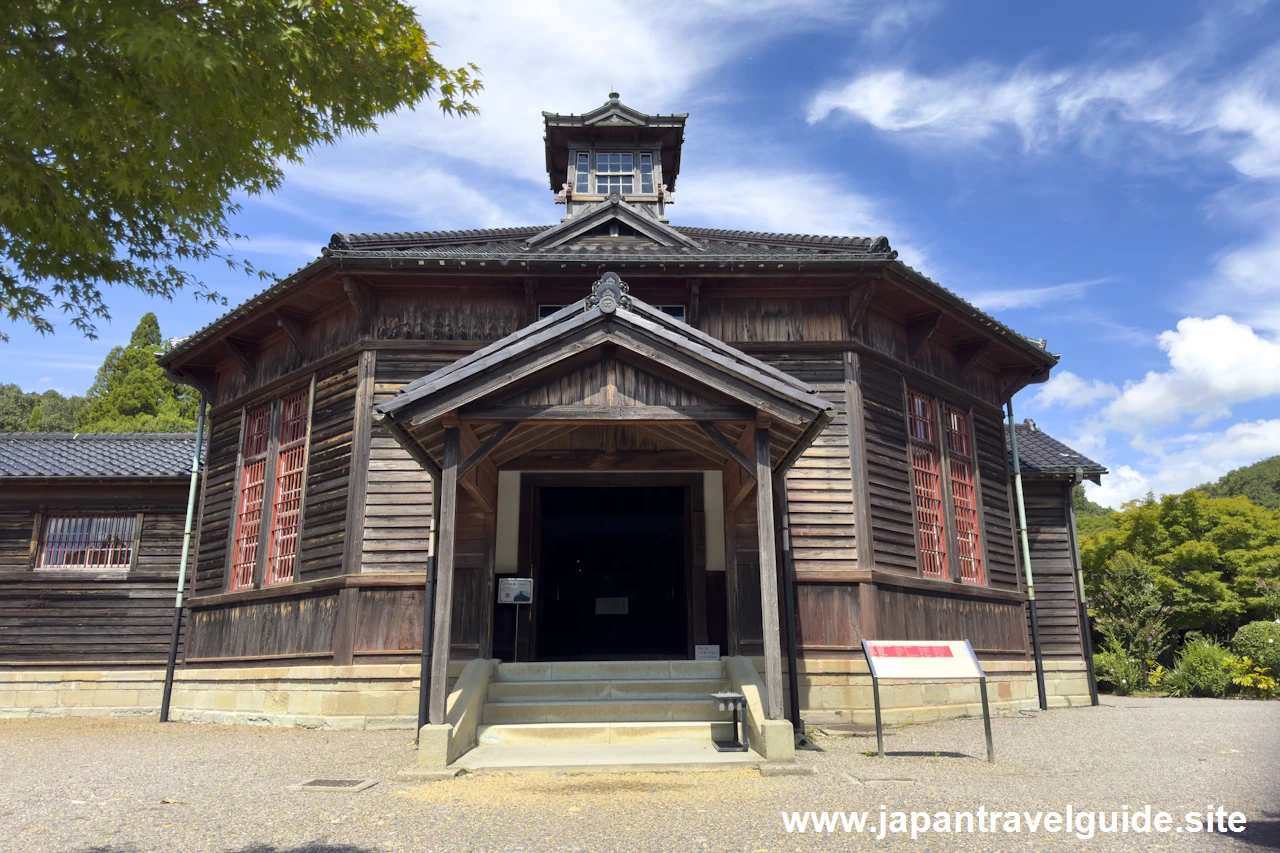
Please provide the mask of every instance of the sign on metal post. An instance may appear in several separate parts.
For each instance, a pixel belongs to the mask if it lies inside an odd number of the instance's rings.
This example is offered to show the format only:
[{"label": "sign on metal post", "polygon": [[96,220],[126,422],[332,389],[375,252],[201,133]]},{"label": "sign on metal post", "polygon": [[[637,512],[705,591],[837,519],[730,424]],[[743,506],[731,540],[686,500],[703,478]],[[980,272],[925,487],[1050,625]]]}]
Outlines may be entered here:
[{"label": "sign on metal post", "polygon": [[903,641],[863,640],[862,644],[872,676],[877,743],[880,758],[885,756],[879,686],[880,679],[905,680],[975,680],[979,682],[983,711],[988,761],[994,764],[994,753],[985,674],[968,640],[958,641]]},{"label": "sign on metal post", "polygon": [[520,617],[520,605],[525,604],[531,604],[533,600],[533,578],[501,578],[498,580],[497,599],[498,604],[515,604],[515,623],[513,645],[513,662],[518,662],[518,652]]}]

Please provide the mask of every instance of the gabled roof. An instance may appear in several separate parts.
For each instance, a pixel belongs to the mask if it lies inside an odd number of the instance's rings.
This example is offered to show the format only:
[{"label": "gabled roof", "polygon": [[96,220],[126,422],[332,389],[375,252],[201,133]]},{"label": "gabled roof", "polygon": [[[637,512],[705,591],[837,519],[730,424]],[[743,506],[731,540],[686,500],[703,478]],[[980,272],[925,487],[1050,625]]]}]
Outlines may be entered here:
[{"label": "gabled roof", "polygon": [[[1019,460],[1022,474],[1029,478],[1070,478],[1079,468],[1084,478],[1100,483],[1101,475],[1108,473],[1108,469],[1048,435],[1031,420],[1016,425]],[[1008,429],[1006,425],[1006,441],[1010,467],[1012,468],[1012,451],[1008,449]]]},{"label": "gabled roof", "polygon": [[669,247],[682,246],[696,251],[701,248],[695,240],[676,229],[651,217],[639,209],[627,203],[618,194],[611,194],[607,199],[563,222],[525,240],[528,246],[549,250],[564,245],[574,238],[593,232],[611,222],[622,224],[626,230],[614,235],[615,239],[623,234],[634,237],[647,239],[660,246]]},{"label": "gabled roof", "polygon": [[0,478],[181,478],[189,476],[196,438],[194,434],[78,434],[56,433],[0,433]]}]

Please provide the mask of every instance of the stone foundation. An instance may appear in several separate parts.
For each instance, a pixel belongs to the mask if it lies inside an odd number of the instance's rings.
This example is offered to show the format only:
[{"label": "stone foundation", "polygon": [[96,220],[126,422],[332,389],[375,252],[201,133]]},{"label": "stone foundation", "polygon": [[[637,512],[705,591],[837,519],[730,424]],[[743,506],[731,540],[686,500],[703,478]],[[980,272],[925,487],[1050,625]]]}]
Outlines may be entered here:
[{"label": "stone foundation", "polygon": [[[269,666],[178,670],[171,705],[171,719],[178,721],[334,729],[413,729],[416,724],[419,667],[416,663],[344,666]],[[164,670],[48,670],[0,670],[0,718],[59,716],[144,716],[159,713]],[[801,660],[800,684],[802,717],[808,724],[874,723],[871,679],[864,659]],[[891,682],[880,685],[884,722],[895,724],[982,715],[977,682]],[[992,713],[1038,708],[1034,668],[1031,662],[987,661],[982,663],[989,677],[989,697]],[[1084,661],[1046,661],[1046,685],[1050,707],[1087,705],[1089,694]],[[458,678],[466,661],[453,661],[449,669],[451,680]],[[754,659],[759,670],[764,659]]]}]

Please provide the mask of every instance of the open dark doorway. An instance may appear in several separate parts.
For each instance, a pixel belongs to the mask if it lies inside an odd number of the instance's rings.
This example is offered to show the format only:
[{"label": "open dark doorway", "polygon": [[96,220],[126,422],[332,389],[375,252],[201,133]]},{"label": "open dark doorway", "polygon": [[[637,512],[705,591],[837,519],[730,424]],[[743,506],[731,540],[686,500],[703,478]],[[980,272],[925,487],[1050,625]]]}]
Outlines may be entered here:
[{"label": "open dark doorway", "polygon": [[536,504],[538,532],[537,656],[540,660],[682,658],[688,655],[687,534],[688,530],[687,489],[679,486],[633,487],[542,487]]}]

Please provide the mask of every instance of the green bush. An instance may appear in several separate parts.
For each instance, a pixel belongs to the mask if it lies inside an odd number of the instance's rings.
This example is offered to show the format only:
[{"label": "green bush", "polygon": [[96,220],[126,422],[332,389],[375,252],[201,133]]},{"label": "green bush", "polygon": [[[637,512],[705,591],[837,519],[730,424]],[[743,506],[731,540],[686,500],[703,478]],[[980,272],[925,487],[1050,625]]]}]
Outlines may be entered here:
[{"label": "green bush", "polygon": [[1232,641],[1232,649],[1237,655],[1250,658],[1257,666],[1268,670],[1272,677],[1280,678],[1280,622],[1255,621],[1242,626],[1236,633]]},{"label": "green bush", "polygon": [[1094,654],[1095,676],[1100,685],[1117,695],[1128,695],[1137,689],[1145,688],[1147,684],[1146,669],[1143,661],[1112,646],[1107,649]]},{"label": "green bush", "polygon": [[1174,668],[1164,675],[1160,686],[1174,696],[1223,697],[1233,686],[1232,680],[1237,674],[1236,660],[1227,649],[1212,641],[1196,640],[1187,644],[1178,656]]}]

